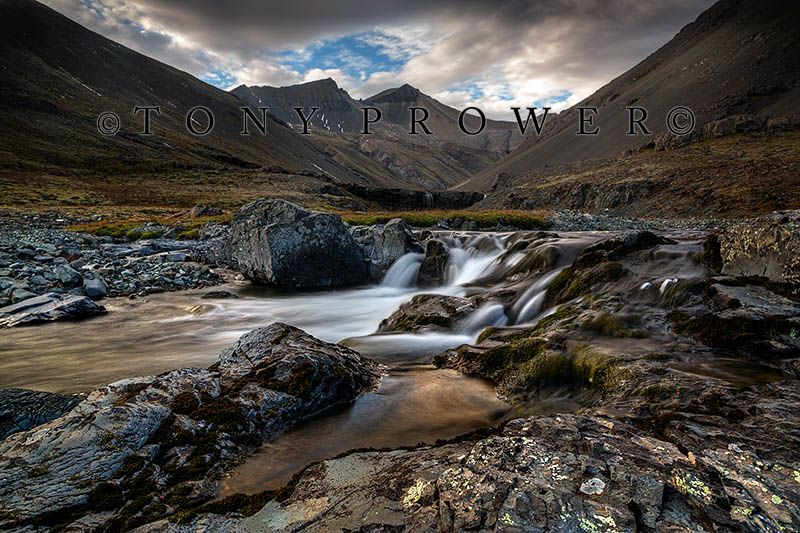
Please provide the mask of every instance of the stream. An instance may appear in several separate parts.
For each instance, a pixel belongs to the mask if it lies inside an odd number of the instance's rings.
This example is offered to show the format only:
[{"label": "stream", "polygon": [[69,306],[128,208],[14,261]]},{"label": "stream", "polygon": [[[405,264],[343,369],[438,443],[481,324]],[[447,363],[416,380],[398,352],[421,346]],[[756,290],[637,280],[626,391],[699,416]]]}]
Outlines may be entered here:
[{"label": "stream", "polygon": [[[484,327],[532,324],[552,310],[542,309],[546,287],[561,270],[569,265],[584,247],[609,234],[604,232],[563,233],[541,248],[556,247],[558,259],[534,276],[526,275],[528,255],[513,252],[521,234],[465,234],[449,237],[450,258],[445,283],[438,287],[421,289],[414,286],[422,254],[406,254],[393,265],[380,285],[325,291],[281,291],[233,281],[217,288],[235,293],[236,299],[201,299],[208,289],[157,294],[134,300],[119,298],[103,301],[109,314],[81,322],[63,322],[5,330],[0,337],[0,386],[63,392],[85,392],[123,378],[156,374],[183,367],[207,367],[215,362],[220,351],[250,330],[278,321],[294,325],[325,341],[340,342],[387,366],[388,371],[377,390],[361,395],[353,404],[303,423],[266,445],[220,482],[220,497],[239,492],[252,493],[280,487],[304,465],[357,448],[391,448],[451,438],[519,414],[496,397],[493,384],[430,365],[432,356],[449,348],[473,342]],[[513,289],[514,299],[501,305],[490,299],[449,332],[376,334],[380,322],[416,294],[431,293],[460,296]],[[698,276],[696,264],[688,259],[698,248],[697,239],[687,235],[678,245],[662,246],[653,256],[649,271],[636,272],[655,287],[666,286],[674,279]],[[574,410],[570,398],[552,398],[553,407],[539,406],[538,410]],[[699,364],[683,371],[706,373]],[[726,373],[723,364],[715,372]]]}]

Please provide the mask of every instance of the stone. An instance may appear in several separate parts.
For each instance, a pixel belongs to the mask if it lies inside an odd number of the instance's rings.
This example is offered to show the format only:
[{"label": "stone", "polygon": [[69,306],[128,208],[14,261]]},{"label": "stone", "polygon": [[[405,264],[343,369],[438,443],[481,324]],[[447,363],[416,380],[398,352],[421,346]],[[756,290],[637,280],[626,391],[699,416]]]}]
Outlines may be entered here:
[{"label": "stone", "polygon": [[414,297],[411,301],[401,305],[395,312],[381,322],[378,331],[383,332],[399,331],[412,332],[443,331],[452,330],[458,322],[478,308],[470,299],[434,294],[422,294]]},{"label": "stone", "polygon": [[444,242],[438,239],[431,239],[426,242],[425,253],[420,268],[417,279],[417,283],[419,287],[425,287],[440,286],[444,284],[446,280],[447,265],[449,260],[449,254],[448,249]]},{"label": "stone", "polygon": [[79,319],[107,313],[105,308],[95,303],[89,297],[76,295],[59,295],[50,293],[44,295],[32,297],[5,307],[0,308],[0,327],[10,327],[63,319]]},{"label": "stone", "polygon": [[222,290],[213,290],[215,291],[210,291],[204,294],[200,299],[229,299],[234,298],[232,299],[238,298],[238,296],[228,291]]},{"label": "stone", "polygon": [[107,295],[107,287],[102,277],[97,276],[92,279],[84,278],[83,281],[83,287],[87,296],[93,300],[97,300],[103,298]]},{"label": "stone", "polygon": [[375,281],[380,281],[395,261],[407,253],[421,253],[424,249],[415,237],[411,228],[401,218],[395,218],[383,225],[377,225],[366,227],[355,227],[351,229],[356,240],[363,249],[368,263],[370,278]]},{"label": "stone", "polygon": [[[214,497],[216,479],[240,460],[253,446],[275,437],[293,424],[333,407],[353,400],[360,394],[377,386],[382,368],[347,348],[321,341],[296,328],[278,323],[243,335],[232,347],[221,352],[218,362],[207,370],[186,368],[155,376],[126,379],[95,390],[70,411],[38,427],[12,435],[0,442],[0,505],[4,511],[0,516],[0,528],[21,527],[47,512],[74,508],[77,529],[87,520],[100,520],[99,528],[113,518],[120,520],[114,529],[129,530],[124,512],[118,514],[127,496],[149,486],[160,498],[143,503],[153,520],[163,517],[168,510],[157,501],[172,501],[192,493],[193,504]],[[99,491],[105,499],[100,503],[93,495]]]},{"label": "stone", "polygon": [[758,217],[736,225],[723,231],[718,235],[719,249],[723,274],[734,276],[760,276],[776,283],[783,284],[795,295],[800,295],[800,210],[776,212]]},{"label": "stone", "polygon": [[234,214],[230,234],[232,254],[243,274],[249,279],[258,283],[283,287],[336,287],[362,283],[368,280],[368,268],[362,250],[338,215],[313,212],[282,200],[266,200],[262,199],[242,207]]},{"label": "stone", "polygon": [[76,271],[66,264],[60,264],[55,270],[56,279],[65,287],[70,288],[81,285],[82,281],[81,275]]},{"label": "stone", "polygon": [[15,304],[35,297],[35,294],[23,288],[16,288],[11,291],[11,302]]},{"label": "stone", "polygon": [[83,395],[76,394],[70,395],[20,389],[0,389],[0,441],[12,434],[29,430],[35,427],[46,423],[66,413],[83,400]]}]

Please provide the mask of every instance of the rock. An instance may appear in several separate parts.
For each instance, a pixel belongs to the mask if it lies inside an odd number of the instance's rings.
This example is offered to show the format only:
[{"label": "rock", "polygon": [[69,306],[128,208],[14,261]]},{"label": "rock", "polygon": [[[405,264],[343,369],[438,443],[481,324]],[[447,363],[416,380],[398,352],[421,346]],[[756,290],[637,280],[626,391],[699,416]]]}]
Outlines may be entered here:
[{"label": "rock", "polygon": [[377,225],[366,227],[353,227],[352,232],[356,240],[363,249],[366,260],[367,258],[370,277],[376,281],[380,281],[395,261],[407,253],[421,253],[423,249],[410,227],[401,219],[395,218],[383,225]]},{"label": "rock", "polygon": [[172,262],[184,262],[190,260],[187,254],[178,252],[173,252],[165,255],[165,260]]},{"label": "rock", "polygon": [[204,294],[200,299],[225,299],[238,298],[238,296],[228,291],[220,290],[216,290],[214,291],[210,291]]},{"label": "rock", "polygon": [[16,288],[11,291],[11,302],[15,304],[35,297],[35,294],[25,289],[21,288]]},{"label": "rock", "polygon": [[62,285],[67,288],[72,288],[81,285],[82,281],[81,275],[76,271],[66,264],[60,264],[55,270],[56,279],[61,282]]},{"label": "rock", "polygon": [[800,295],[800,210],[777,212],[747,221],[724,230],[718,235],[720,257],[722,262],[722,273],[734,276],[757,276],[766,278],[773,282],[785,285],[793,294]]},{"label": "rock", "polygon": [[103,279],[99,276],[92,279],[86,278],[83,279],[83,287],[88,297],[93,300],[97,300],[103,298],[107,295],[107,287]]},{"label": "rock", "polygon": [[83,395],[69,395],[21,389],[0,389],[0,441],[12,434],[28,430],[52,420],[69,411],[83,399]]},{"label": "rock", "polygon": [[403,331],[409,332],[444,331],[453,329],[458,322],[478,308],[471,300],[450,296],[431,294],[416,295],[410,302],[401,305],[399,309],[382,322],[378,328],[378,332]]},{"label": "rock", "polygon": [[790,502],[797,489],[787,473],[773,472],[770,464],[751,452],[714,448],[695,454],[683,452],[675,444],[640,434],[629,423],[596,416],[559,415],[519,418],[494,434],[477,440],[408,450],[356,453],[309,467],[298,481],[292,495],[282,503],[271,501],[254,515],[241,521],[240,531],[468,531],[695,531],[699,523],[709,530],[776,531],[798,525],[797,504]]},{"label": "rock", "polygon": [[255,282],[284,287],[334,287],[362,283],[368,279],[368,269],[362,250],[338,215],[312,212],[285,201],[260,199],[239,209],[233,218],[230,234],[233,257],[244,275]]},{"label": "rock", "polygon": [[97,520],[114,530],[131,530],[130,515],[119,508],[136,497],[158,495],[158,499],[141,501],[143,511],[155,521],[169,511],[160,501],[183,502],[192,493],[192,504],[214,496],[214,481],[262,441],[275,437],[291,425],[331,407],[349,402],[379,382],[380,366],[344,347],[320,341],[296,328],[277,323],[245,334],[236,344],[221,353],[218,362],[207,370],[188,368],[153,376],[123,380],[94,391],[71,411],[35,429],[12,435],[0,443],[0,505],[5,512],[0,516],[0,528],[21,527],[40,517],[48,525],[47,514],[71,508],[72,520]]},{"label": "rock", "polygon": [[442,286],[445,282],[449,253],[446,245],[440,240],[436,239],[426,240],[425,255],[421,264],[417,279],[418,286],[423,287]]},{"label": "rock", "polygon": [[79,319],[106,313],[106,309],[95,303],[88,297],[76,295],[59,295],[51,293],[40,296],[32,297],[6,307],[0,308],[0,327],[9,327],[63,319]]}]

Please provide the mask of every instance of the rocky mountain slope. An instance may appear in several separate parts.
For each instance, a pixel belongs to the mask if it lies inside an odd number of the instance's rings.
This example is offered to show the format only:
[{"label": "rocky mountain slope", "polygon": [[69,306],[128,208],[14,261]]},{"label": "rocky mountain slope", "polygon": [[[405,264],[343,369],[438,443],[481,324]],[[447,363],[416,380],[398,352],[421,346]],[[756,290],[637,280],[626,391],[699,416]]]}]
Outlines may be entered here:
[{"label": "rocky mountain slope", "polygon": [[[240,86],[231,91],[254,109],[264,106],[296,131],[302,130],[302,121],[292,108],[303,107],[309,114],[311,106],[320,108],[309,121],[310,140],[344,166],[352,166],[365,175],[378,176],[383,180],[425,189],[444,189],[463,181],[464,177],[486,168],[519,144],[522,138],[515,123],[489,120],[483,133],[473,136],[460,132],[458,121],[460,111],[445,105],[408,84],[384,91],[363,101],[354,99],[331,78],[285,87],[255,86]],[[425,122],[433,134],[410,135],[410,107],[424,107],[431,114]],[[370,126],[371,136],[362,136],[364,106],[381,109],[381,121]],[[467,114],[464,124],[471,129],[479,128],[479,118]]]},{"label": "rocky mountain slope", "polygon": [[[72,169],[103,170],[104,174],[127,173],[155,168],[256,168],[273,165],[295,170],[310,170],[328,173],[343,181],[364,181],[359,176],[335,164],[306,140],[275,120],[267,120],[267,134],[242,137],[240,103],[237,98],[176,69],[135,52],[88,30],[33,0],[3,0],[0,4],[0,68],[3,72],[0,88],[0,108],[4,119],[0,125],[0,136],[3,140],[0,163],[5,173],[31,171],[60,173]],[[198,105],[208,106],[215,115],[214,131],[203,137],[194,136],[185,129],[186,112]],[[116,136],[102,136],[96,128],[97,116],[108,111],[118,113],[122,127]],[[161,105],[161,116],[153,117],[152,136],[142,136],[143,114],[133,115],[133,107],[138,106]],[[206,118],[201,113],[195,116],[198,129],[206,126]]]},{"label": "rocky mountain slope", "polygon": [[[646,144],[666,131],[666,117],[674,106],[685,106],[694,111],[698,130],[710,122],[741,114],[776,116],[789,116],[800,111],[800,70],[794,50],[800,42],[800,32],[796,23],[800,14],[800,8],[796,2],[773,0],[755,3],[742,0],[720,0],[677,34],[669,43],[577,105],[561,113],[546,125],[545,132],[539,137],[531,137],[509,156],[465,181],[459,188],[488,191],[503,172],[515,179],[523,179],[527,174],[560,164],[599,158],[611,158]],[[626,136],[628,124],[627,106],[645,107],[649,115],[645,123],[654,136]],[[599,110],[593,125],[600,128],[598,135],[578,137],[578,106],[594,106]],[[555,178],[545,175],[538,182],[545,183]]]}]

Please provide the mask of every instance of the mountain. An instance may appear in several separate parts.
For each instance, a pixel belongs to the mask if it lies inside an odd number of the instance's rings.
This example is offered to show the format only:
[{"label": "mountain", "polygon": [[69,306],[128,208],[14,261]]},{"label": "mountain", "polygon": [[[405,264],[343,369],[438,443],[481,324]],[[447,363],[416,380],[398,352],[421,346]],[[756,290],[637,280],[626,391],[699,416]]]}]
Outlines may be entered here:
[{"label": "mountain", "polygon": [[[409,85],[387,90],[365,100],[356,100],[329,78],[292,86],[280,87],[242,85],[231,91],[252,108],[267,107],[275,116],[289,124],[296,131],[302,130],[302,121],[293,108],[302,107],[309,110],[313,106],[320,108],[309,121],[309,140],[340,164],[378,181],[431,190],[446,189],[495,162],[522,140],[515,123],[487,120],[486,132],[472,137],[460,131],[458,124],[459,111],[443,104]],[[410,121],[409,107],[425,107],[431,114],[425,123],[434,134],[409,135]],[[371,125],[372,136],[362,135],[364,107],[378,107],[382,114],[381,121]],[[473,130],[479,126],[479,118],[468,114],[465,119],[465,125]]]},{"label": "mountain", "polygon": [[[78,175],[125,176],[138,172],[156,172],[167,169],[252,169],[275,166],[287,171],[323,174],[341,181],[370,183],[357,172],[339,164],[273,116],[266,123],[266,135],[241,136],[241,102],[236,96],[207,84],[186,73],[147,57],[92,32],[51,9],[31,0],[0,0],[0,113],[4,119],[0,123],[0,170],[4,179],[14,179],[18,176],[73,173]],[[213,111],[215,120],[214,130],[207,136],[194,136],[186,131],[185,114],[196,105],[205,105]],[[138,135],[143,123],[143,114],[135,116],[132,111],[135,105],[161,105],[161,116],[153,116],[151,136]],[[121,119],[121,129],[117,135],[105,136],[98,133],[96,125],[99,114],[114,111]],[[204,115],[197,114],[197,125],[205,124]]]},{"label": "mountain", "polygon": [[[473,148],[503,153],[507,153],[518,145],[523,140],[515,123],[487,119],[485,130],[479,135],[467,135],[459,129],[458,121],[461,111],[447,106],[406,83],[400,87],[386,90],[364,100],[364,105],[381,108],[384,120],[399,127],[408,133],[410,125],[410,107],[421,107],[427,109],[430,115],[425,123],[434,134],[430,136],[424,135],[408,136],[416,140],[425,140],[431,138]],[[465,126],[473,132],[480,126],[480,120],[476,115],[468,114],[464,118]]]},{"label": "mountain", "polygon": [[261,107],[268,107],[271,113],[296,129],[302,129],[302,122],[293,108],[298,107],[308,108],[315,106],[321,108],[312,117],[309,123],[311,131],[323,130],[327,131],[355,133],[361,130],[363,117],[360,104],[349,96],[345,90],[339,88],[332,78],[285,87],[257,86],[248,87],[242,84],[231,92],[246,102],[254,109]]},{"label": "mountain", "polygon": [[[522,141],[516,123],[503,121],[487,120],[485,131],[475,136],[464,134],[458,127],[459,111],[440,102],[408,84],[386,90],[364,100],[356,100],[330,78],[286,87],[256,86],[242,85],[231,91],[254,108],[265,106],[277,117],[300,130],[302,122],[293,108],[298,106],[308,108],[315,106],[320,108],[309,121],[312,131],[351,133],[361,133],[363,126],[363,107],[378,107],[382,114],[381,121],[370,126],[372,132],[407,136],[405,141],[415,143],[439,143],[446,142],[465,147],[502,154],[507,153]],[[408,135],[410,128],[410,107],[424,107],[431,115],[425,122],[433,134]],[[480,122],[477,116],[466,114],[465,124],[470,130],[479,128]]]},{"label": "mountain", "polygon": [[[665,119],[674,106],[688,106],[696,115],[697,130],[705,124],[739,114],[756,114],[772,116],[789,116],[800,111],[800,57],[797,53],[800,42],[800,3],[786,0],[721,0],[680,31],[672,40],[634,67],[609,83],[577,105],[553,118],[540,137],[530,136],[512,153],[459,185],[459,189],[489,191],[500,175],[507,183],[523,181],[528,174],[536,173],[537,186],[546,186],[549,178],[547,168],[556,165],[602,158],[614,158],[629,150],[636,149],[666,131]],[[648,111],[647,128],[654,133],[652,137],[626,135],[628,118],[626,106],[645,107]],[[578,137],[578,106],[594,106],[599,109],[594,125],[601,129],[597,136]]]}]

